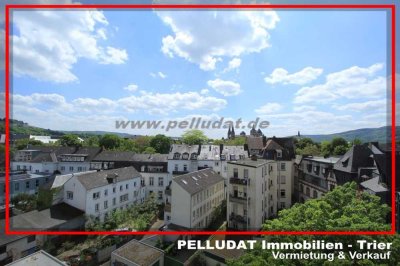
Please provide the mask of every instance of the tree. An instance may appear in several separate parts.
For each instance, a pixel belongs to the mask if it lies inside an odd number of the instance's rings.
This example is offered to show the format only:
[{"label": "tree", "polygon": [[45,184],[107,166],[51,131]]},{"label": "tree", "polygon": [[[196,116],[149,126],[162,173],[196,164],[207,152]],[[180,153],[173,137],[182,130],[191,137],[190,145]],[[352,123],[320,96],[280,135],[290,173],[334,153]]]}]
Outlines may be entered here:
[{"label": "tree", "polygon": [[306,147],[307,146],[315,144],[311,138],[301,138],[301,139],[297,141],[296,146],[297,148],[302,149]]},{"label": "tree", "polygon": [[347,146],[339,145],[340,146],[336,146],[333,151],[333,155],[341,155],[345,154],[348,150],[348,147]]},{"label": "tree", "polygon": [[71,134],[65,134],[67,135],[63,135],[60,139],[60,145],[66,147],[78,147],[82,146],[81,140],[79,139],[77,135]]},{"label": "tree", "polygon": [[354,138],[352,142],[352,145],[361,145],[362,144],[362,140],[358,138]]},{"label": "tree", "polygon": [[165,135],[159,134],[157,135],[151,139],[150,144],[151,147],[154,148],[157,153],[163,154],[167,154],[169,151],[171,143],[171,139]]},{"label": "tree", "polygon": [[121,139],[121,143],[119,147],[118,146],[118,150],[123,151],[129,151],[138,152],[139,150],[137,146],[137,144],[134,140],[130,139]]},{"label": "tree", "polygon": [[344,138],[340,137],[334,137],[331,141],[332,150],[333,150],[338,146],[342,146],[347,147],[348,145],[348,143]]},{"label": "tree", "polygon": [[151,139],[154,137],[148,136],[140,136],[134,140],[136,144],[136,146],[139,152],[143,153],[143,152],[146,148],[150,146]]},{"label": "tree", "polygon": [[32,139],[20,139],[15,142],[15,143],[16,148],[19,150],[27,148],[28,145],[40,146],[44,144],[41,141]]},{"label": "tree", "polygon": [[206,135],[200,130],[196,129],[192,129],[194,130],[189,130],[185,132],[182,136],[182,139],[183,143],[190,145],[198,145],[206,143],[208,139]]},{"label": "tree", "polygon": [[296,148],[296,154],[303,155],[311,155],[315,156],[320,155],[321,152],[317,145],[313,144],[305,146],[303,149]]},{"label": "tree", "polygon": [[145,154],[155,154],[156,152],[156,150],[152,147],[148,147],[142,152]]},{"label": "tree", "polygon": [[95,135],[97,136],[91,136],[85,139],[83,145],[89,147],[98,147],[99,145],[99,136]]},{"label": "tree", "polygon": [[107,149],[114,149],[118,148],[121,144],[122,143],[122,139],[118,136],[114,134],[106,134],[102,136],[99,141],[99,145]]},{"label": "tree", "polygon": [[[356,183],[353,182],[340,186],[329,192],[322,199],[312,199],[307,201],[303,204],[296,204],[291,208],[280,211],[277,219],[267,221],[262,228],[266,231],[389,231],[390,227],[386,222],[386,216],[391,209],[385,204],[381,204],[379,197],[358,191]],[[317,240],[323,240],[327,242],[343,242],[344,252],[353,251],[357,250],[357,239],[363,239],[371,242],[374,240],[385,242],[393,242],[393,246],[391,250],[391,256],[389,261],[377,261],[365,259],[363,260],[351,261],[349,258],[338,261],[330,262],[323,260],[278,260],[273,258],[272,253],[273,250],[264,250],[258,245],[255,249],[248,252],[238,259],[228,261],[228,265],[233,266],[256,265],[396,265],[400,258],[400,236],[329,236],[307,235],[300,236],[292,235],[282,236],[273,235],[264,237],[267,242],[287,242],[292,243],[297,242]],[[314,250],[313,253],[324,253],[325,251]],[[384,250],[375,252],[387,252]],[[349,244],[353,247],[349,249]],[[300,250],[294,252],[302,252]]]},{"label": "tree", "polygon": [[327,141],[322,141],[321,144],[321,152],[323,156],[328,156],[332,153],[332,149],[331,142]]}]

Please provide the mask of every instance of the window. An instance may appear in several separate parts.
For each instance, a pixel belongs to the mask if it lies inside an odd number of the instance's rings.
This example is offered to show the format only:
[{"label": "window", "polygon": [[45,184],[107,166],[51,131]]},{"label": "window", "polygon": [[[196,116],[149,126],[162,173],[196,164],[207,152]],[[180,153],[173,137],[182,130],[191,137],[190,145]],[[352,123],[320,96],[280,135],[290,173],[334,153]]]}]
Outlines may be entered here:
[{"label": "window", "polygon": [[281,202],[280,205],[281,210],[282,209],[286,208],[285,202]]},{"label": "window", "polygon": [[189,158],[189,154],[187,153],[183,153],[182,155],[182,159],[185,160],[187,160]]},{"label": "window", "polygon": [[78,172],[81,172],[82,171],[82,167],[78,167]]},{"label": "window", "polygon": [[216,161],[215,164],[215,166],[219,166],[219,162]]},{"label": "window", "polygon": [[36,240],[36,236],[34,235],[30,236],[27,237],[27,242],[30,243],[35,241]]},{"label": "window", "polygon": [[230,159],[231,161],[235,161],[236,159],[236,157],[233,153],[231,156],[230,154]]},{"label": "window", "polygon": [[158,191],[158,199],[161,200],[163,199],[163,192],[162,191]]},{"label": "window", "polygon": [[1,254],[5,253],[7,249],[6,250],[7,246],[5,245],[1,246],[0,247],[0,254]]},{"label": "window", "polygon": [[104,201],[104,209],[107,209],[108,207],[108,201]]},{"label": "window", "polygon": [[117,205],[116,204],[116,198],[113,198],[112,203],[113,201],[113,206]]},{"label": "window", "polygon": [[245,179],[249,177],[249,173],[248,169],[244,169],[244,177]]},{"label": "window", "polygon": [[108,194],[108,189],[105,189],[104,191],[104,195],[107,196]]},{"label": "window", "polygon": [[280,166],[281,171],[285,171],[286,169],[286,164],[285,163],[281,163]]},{"label": "window", "polygon": [[180,159],[180,153],[174,153],[173,159],[178,160],[176,159]]},{"label": "window", "polygon": [[69,171],[74,171],[74,167],[72,166],[70,166],[69,169]]},{"label": "window", "polygon": [[152,186],[154,185],[154,177],[150,177],[149,180],[149,185]]},{"label": "window", "polygon": [[286,184],[286,176],[282,176],[281,174],[280,179],[280,184]]},{"label": "window", "polygon": [[116,193],[116,187],[113,187],[113,193]]},{"label": "window", "polygon": [[15,191],[19,191],[19,186],[20,184],[19,183],[15,183],[14,188]]},{"label": "window", "polygon": [[145,186],[145,179],[143,178],[141,178],[141,186]]},{"label": "window", "polygon": [[39,170],[37,169],[36,168],[35,173],[39,173]]},{"label": "window", "polygon": [[123,194],[125,195],[121,195],[120,198],[120,202],[123,202],[128,201],[128,194]]},{"label": "window", "polygon": [[313,198],[318,198],[318,193],[315,189],[313,192]]},{"label": "window", "polygon": [[72,200],[73,200],[73,192],[71,191],[67,191],[67,199]]},{"label": "window", "polygon": [[187,171],[187,166],[186,163],[183,167],[183,171]]},{"label": "window", "polygon": [[124,190],[123,189],[123,186],[121,184],[120,186],[120,191]]},{"label": "window", "polygon": [[95,205],[95,212],[99,212],[99,205],[97,202]]},{"label": "window", "polygon": [[308,186],[306,189],[306,195],[309,196],[310,196],[310,189]]},{"label": "window", "polygon": [[178,171],[178,164],[175,164],[174,169],[174,171]]},{"label": "window", "polygon": [[20,170],[20,165],[17,165],[17,170]]},{"label": "window", "polygon": [[26,189],[29,189],[30,187],[30,182],[28,180],[26,183]]},{"label": "window", "polygon": [[282,158],[282,151],[281,150],[277,150],[277,158]]},{"label": "window", "polygon": [[126,189],[130,188],[129,187],[129,184],[126,184]]},{"label": "window", "polygon": [[159,177],[158,180],[158,186],[163,187],[163,182],[164,184],[163,180],[163,177]]},{"label": "window", "polygon": [[100,192],[97,192],[93,193],[93,199],[97,199],[100,198]]},{"label": "window", "polygon": [[233,169],[234,173],[233,171],[233,176],[234,178],[238,178],[238,168],[235,168]]},{"label": "window", "polygon": [[35,180],[35,186],[38,187],[39,185],[39,180],[37,180],[39,179]]},{"label": "window", "polygon": [[286,193],[285,189],[281,189],[280,193],[280,197],[282,198],[286,198]]},{"label": "window", "polygon": [[334,184],[330,184],[330,191],[334,190],[335,186]]},{"label": "window", "polygon": [[61,171],[65,171],[65,166],[61,166],[60,169]]}]

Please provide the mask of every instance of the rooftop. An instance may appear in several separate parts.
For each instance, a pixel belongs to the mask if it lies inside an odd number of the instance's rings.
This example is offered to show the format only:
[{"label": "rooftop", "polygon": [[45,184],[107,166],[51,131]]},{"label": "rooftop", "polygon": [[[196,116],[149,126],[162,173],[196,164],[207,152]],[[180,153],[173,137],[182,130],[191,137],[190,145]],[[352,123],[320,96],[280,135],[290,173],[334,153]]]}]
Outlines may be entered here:
[{"label": "rooftop", "polygon": [[146,266],[150,266],[154,264],[159,258],[164,256],[164,252],[159,249],[138,241],[137,240],[133,240],[114,251],[113,254],[121,257],[128,260],[137,265]]},{"label": "rooftop", "polygon": [[380,177],[378,176],[375,177],[361,183],[360,185],[365,188],[377,193],[383,192],[387,192],[389,191],[386,186],[385,184],[380,182]]},{"label": "rooftop", "polygon": [[59,265],[66,266],[67,264],[61,261],[49,254],[42,250],[36,252],[21,259],[15,261],[6,265],[21,266],[55,266]]},{"label": "rooftop", "polygon": [[173,179],[173,182],[177,183],[180,186],[190,194],[194,194],[207,188],[219,182],[223,182],[224,178],[218,174],[218,173],[211,169],[205,169],[178,176]]},{"label": "rooftop", "polygon": [[266,163],[269,161],[268,160],[257,158],[257,160],[253,160],[250,158],[246,158],[244,159],[239,160],[235,161],[232,161],[228,162],[228,164],[241,165],[243,166],[256,167],[254,168],[262,166]]},{"label": "rooftop", "polygon": [[317,162],[324,163],[335,164],[341,158],[337,157],[330,157],[324,158],[326,157],[310,156],[306,156],[308,157],[303,157],[303,160],[305,160]]},{"label": "rooftop", "polygon": [[[29,212],[24,213],[10,218],[10,229],[15,231],[24,230],[47,230],[56,228],[68,222],[68,221],[83,215],[82,211],[64,203],[61,203],[40,211],[36,210]],[[72,228],[64,228],[67,230]]]},{"label": "rooftop", "polygon": [[116,182],[126,181],[127,180],[136,178],[140,176],[139,172],[136,171],[134,167],[130,166],[130,167],[119,168],[115,169],[101,171],[86,173],[81,174],[76,177],[82,185],[88,190],[96,188],[105,186],[109,184],[109,182],[107,179],[110,175],[114,175],[116,179]]}]

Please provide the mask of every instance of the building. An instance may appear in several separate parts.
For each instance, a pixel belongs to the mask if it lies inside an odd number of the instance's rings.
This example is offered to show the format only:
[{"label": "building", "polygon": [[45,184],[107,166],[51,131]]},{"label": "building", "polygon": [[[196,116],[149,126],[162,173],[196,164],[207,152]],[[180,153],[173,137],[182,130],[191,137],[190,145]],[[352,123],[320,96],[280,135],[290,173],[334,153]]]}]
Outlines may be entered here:
[{"label": "building", "polygon": [[247,154],[243,146],[217,145],[198,145],[172,144],[168,158],[168,171],[174,175],[180,175],[185,174],[207,168],[211,168],[216,172],[225,178],[227,177],[227,162],[245,158]]},{"label": "building", "polygon": [[224,178],[212,169],[204,169],[198,171],[175,177],[172,181],[171,188],[171,213],[165,212],[165,216],[169,215],[171,218],[169,222],[166,218],[166,223],[178,226],[182,228],[191,229],[203,229],[208,227],[213,218],[212,213],[214,209],[221,205],[221,204],[224,199]]},{"label": "building", "polygon": [[47,173],[66,174],[86,171],[90,169],[90,162],[96,155],[102,151],[102,148],[94,147],[85,147],[81,148],[75,147],[63,147],[41,146],[34,146],[27,149],[19,150],[15,153],[13,161],[11,161],[11,170],[18,171],[25,171],[33,173]]},{"label": "building", "polygon": [[95,217],[103,221],[108,213],[118,208],[122,209],[134,204],[140,203],[144,201],[144,190],[141,186],[141,175],[136,171],[134,167],[125,167],[122,168],[86,173],[78,175],[73,175],[64,185],[64,202],[85,212],[87,216]]},{"label": "building", "polygon": [[142,241],[133,240],[131,241],[112,252],[111,257],[110,265],[117,266],[164,266],[164,251],[162,250],[142,242]]},{"label": "building", "polygon": [[[10,229],[14,231],[64,231],[81,230],[85,222],[83,212],[65,204],[60,204],[38,212],[37,210],[10,217]],[[33,235],[20,235],[22,234],[7,235],[6,236],[3,231],[0,234],[0,265],[4,265],[10,263],[19,259],[35,253],[37,251],[43,246],[46,241],[52,241],[59,236]],[[5,228],[5,219],[0,219],[0,228]],[[47,264],[39,264],[40,266]]]},{"label": "building", "polygon": [[42,250],[40,250],[36,252],[21,259],[15,261],[6,265],[15,266],[67,266],[68,264],[62,261]]},{"label": "building", "polygon": [[[38,193],[39,188],[50,182],[54,177],[53,175],[46,173],[29,173],[18,171],[16,172],[11,172],[9,176],[9,183],[10,199],[20,194],[28,194],[32,195]],[[0,173],[0,205],[5,205],[5,173]]]},{"label": "building", "polygon": [[95,170],[106,169],[111,169],[132,166],[142,175],[141,185],[145,187],[145,196],[148,197],[152,195],[156,198],[158,203],[162,204],[165,200],[165,190],[170,182],[171,180],[171,175],[168,169],[168,154],[136,154],[132,152],[102,151],[91,162],[90,168]]},{"label": "building", "polygon": [[291,186],[292,182],[290,177],[279,180],[280,163],[272,160],[259,159],[255,155],[250,159],[246,159],[228,163],[229,182],[228,189],[227,214],[228,228],[236,230],[259,230],[266,219],[274,217],[280,209],[291,207]]},{"label": "building", "polygon": [[266,144],[266,138],[261,136],[248,136],[246,139],[246,148],[248,152],[248,156],[257,155],[261,155],[262,151]]},{"label": "building", "polygon": [[298,200],[302,203],[311,198],[319,198],[323,196],[328,192],[332,190],[336,187],[337,183],[333,169],[334,169],[334,165],[338,162],[340,158],[336,157],[330,157],[326,158],[322,157],[304,156],[301,161],[298,167],[298,183],[299,187],[298,189],[299,193]]},{"label": "building", "polygon": [[379,171],[375,162],[374,154],[370,148],[366,145],[353,145],[335,164],[333,168],[337,184],[342,185],[348,182],[354,181],[358,184],[371,178],[379,174]]},{"label": "building", "polygon": [[58,141],[60,140],[58,138],[54,138],[51,136],[43,136],[35,135],[31,135],[30,134],[29,139],[39,141],[43,143],[44,144],[53,144]]}]

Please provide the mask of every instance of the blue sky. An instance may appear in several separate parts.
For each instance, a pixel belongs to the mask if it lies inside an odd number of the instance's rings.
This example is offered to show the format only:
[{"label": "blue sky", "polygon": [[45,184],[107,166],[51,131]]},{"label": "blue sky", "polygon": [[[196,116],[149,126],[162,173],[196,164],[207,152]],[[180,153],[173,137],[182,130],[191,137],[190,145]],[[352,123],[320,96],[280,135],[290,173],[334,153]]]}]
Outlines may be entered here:
[{"label": "blue sky", "polygon": [[[32,125],[59,130],[105,130],[139,134],[166,133],[156,130],[115,130],[115,120],[148,120],[189,119],[193,116],[214,120],[222,117],[249,121],[259,117],[270,122],[270,127],[263,131],[268,136],[284,136],[296,134],[298,130],[304,134],[332,133],[359,128],[384,126],[386,122],[386,11],[273,11],[265,12],[239,11],[116,11],[59,12],[15,11],[13,33],[13,118],[23,120]],[[205,130],[210,137],[223,137],[226,130]],[[182,134],[181,130],[166,132],[174,136]]]}]

